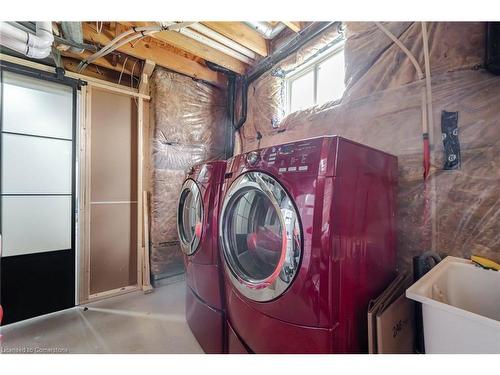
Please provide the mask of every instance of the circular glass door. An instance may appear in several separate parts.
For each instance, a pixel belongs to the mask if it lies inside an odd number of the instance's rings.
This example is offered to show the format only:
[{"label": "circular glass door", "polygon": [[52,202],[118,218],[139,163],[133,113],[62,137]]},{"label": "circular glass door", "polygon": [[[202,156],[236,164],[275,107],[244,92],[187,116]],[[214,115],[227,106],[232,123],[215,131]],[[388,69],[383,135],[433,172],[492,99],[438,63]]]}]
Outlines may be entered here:
[{"label": "circular glass door", "polygon": [[196,251],[200,241],[202,230],[203,207],[201,193],[195,181],[187,179],[182,188],[178,206],[177,223],[181,248],[186,255],[191,255]]},{"label": "circular glass door", "polygon": [[245,296],[255,301],[266,301],[274,299],[283,293],[291,283],[299,267],[301,251],[301,241],[299,221],[295,208],[290,198],[281,185],[269,175],[259,172],[248,172],[235,180],[227,192],[221,213],[220,228],[220,235],[223,252],[228,273],[234,286]]}]

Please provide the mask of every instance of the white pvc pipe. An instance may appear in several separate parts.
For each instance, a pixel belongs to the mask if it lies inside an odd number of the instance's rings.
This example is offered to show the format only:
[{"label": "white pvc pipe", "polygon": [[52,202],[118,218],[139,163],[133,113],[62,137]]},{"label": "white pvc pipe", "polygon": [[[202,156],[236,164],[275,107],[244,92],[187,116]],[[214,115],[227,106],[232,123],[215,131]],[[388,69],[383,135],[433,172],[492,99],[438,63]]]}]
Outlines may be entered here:
[{"label": "white pvc pipe", "polygon": [[215,31],[199,23],[196,23],[189,26],[189,28],[206,36],[244,55],[252,59],[256,59],[256,54],[251,50],[230,39]]},{"label": "white pvc pipe", "polygon": [[24,42],[7,34],[2,33],[0,36],[0,44],[8,48],[23,54],[24,55],[28,54],[27,53],[27,46],[26,42]]},{"label": "white pvc pipe", "polygon": [[229,48],[224,45],[197,32],[186,28],[183,28],[176,31],[195,40],[207,46],[215,49],[219,51],[235,58],[243,62],[248,64],[252,64],[253,60],[249,58],[241,53]]},{"label": "white pvc pipe", "polygon": [[28,34],[28,45],[32,48],[43,50],[51,47],[53,43],[54,39],[52,31],[52,22],[36,22],[36,35],[32,34]]},{"label": "white pvc pipe", "polygon": [[2,37],[2,39],[5,37],[10,37],[10,38],[22,41],[24,40],[25,43],[27,43],[27,33],[24,31],[6,22],[0,22],[0,33]]},{"label": "white pvc pipe", "polygon": [[47,57],[50,54],[52,45],[54,40],[51,27],[52,23],[50,22],[36,22],[36,35],[22,30],[6,22],[0,22],[0,44],[12,49],[29,57],[40,59]]},{"label": "white pvc pipe", "polygon": [[432,138],[434,128],[433,127],[433,117],[432,94],[431,76],[430,61],[428,41],[428,35],[427,31],[426,22],[421,22],[422,30],[423,43],[424,57],[425,74],[426,84],[427,106],[428,124],[429,142],[432,144],[433,139]]}]

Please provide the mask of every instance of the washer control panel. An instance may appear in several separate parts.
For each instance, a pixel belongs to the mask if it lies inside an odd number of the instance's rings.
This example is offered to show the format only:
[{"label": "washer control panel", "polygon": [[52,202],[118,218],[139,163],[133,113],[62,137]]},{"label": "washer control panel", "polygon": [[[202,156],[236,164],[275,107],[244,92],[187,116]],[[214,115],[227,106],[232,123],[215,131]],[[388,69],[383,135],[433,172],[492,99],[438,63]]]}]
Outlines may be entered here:
[{"label": "washer control panel", "polygon": [[273,146],[260,150],[250,152],[245,155],[245,162],[240,165],[240,171],[247,168],[263,168],[267,170],[274,171],[278,174],[291,173],[298,174],[313,173],[317,173],[319,167],[324,138],[323,137],[290,143],[278,146]]}]

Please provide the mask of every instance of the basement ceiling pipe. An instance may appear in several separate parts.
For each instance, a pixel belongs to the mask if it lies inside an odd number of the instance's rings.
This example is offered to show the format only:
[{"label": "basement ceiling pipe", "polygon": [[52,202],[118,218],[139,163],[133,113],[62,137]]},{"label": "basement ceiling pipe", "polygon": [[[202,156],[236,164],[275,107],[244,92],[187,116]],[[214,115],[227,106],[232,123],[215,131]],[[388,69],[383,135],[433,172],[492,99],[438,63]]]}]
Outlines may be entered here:
[{"label": "basement ceiling pipe", "polygon": [[[83,45],[83,39],[82,22],[61,22],[61,27],[64,38],[68,40],[73,43],[73,45]],[[83,53],[84,49],[71,46],[70,50],[75,53]]]},{"label": "basement ceiling pipe", "polygon": [[195,23],[187,27],[214,40],[242,54],[252,59],[256,59],[256,54],[251,50],[215,31],[207,27],[200,23]]},{"label": "basement ceiling pipe", "polygon": [[22,30],[6,22],[0,22],[0,44],[4,45],[4,46],[31,58],[41,59],[45,58],[50,54],[54,38],[52,32],[52,22],[36,22],[36,35]]},{"label": "basement ceiling pipe", "polygon": [[244,23],[248,26],[252,28],[260,34],[266,39],[272,39],[285,29],[286,25],[280,22],[273,26],[266,22],[257,21],[251,22],[245,21]]},{"label": "basement ceiling pipe", "polygon": [[247,64],[252,64],[253,60],[241,53],[220,43],[193,30],[186,28],[182,28],[176,31],[207,46],[215,49],[221,52],[237,59]]}]

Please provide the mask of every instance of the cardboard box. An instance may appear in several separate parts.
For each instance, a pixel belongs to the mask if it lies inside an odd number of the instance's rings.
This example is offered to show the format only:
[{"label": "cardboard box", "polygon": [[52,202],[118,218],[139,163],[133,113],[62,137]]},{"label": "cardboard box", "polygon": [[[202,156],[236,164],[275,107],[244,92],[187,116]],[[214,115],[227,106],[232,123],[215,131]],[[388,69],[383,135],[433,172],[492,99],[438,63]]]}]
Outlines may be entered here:
[{"label": "cardboard box", "polygon": [[369,354],[403,354],[414,353],[414,305],[412,301],[406,298],[404,292],[412,283],[412,279],[411,275],[405,274],[397,276],[385,291],[376,299],[370,302],[368,312],[368,322]]}]

